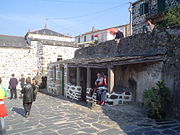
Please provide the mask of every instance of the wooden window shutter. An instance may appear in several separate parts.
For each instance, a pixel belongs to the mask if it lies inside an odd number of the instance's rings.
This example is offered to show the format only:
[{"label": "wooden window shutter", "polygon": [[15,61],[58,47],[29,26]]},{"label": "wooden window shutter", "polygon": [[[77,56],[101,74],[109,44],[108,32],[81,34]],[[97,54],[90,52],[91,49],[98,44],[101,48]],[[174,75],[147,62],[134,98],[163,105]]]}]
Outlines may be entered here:
[{"label": "wooden window shutter", "polygon": [[144,13],[143,14],[144,10],[144,3],[140,5],[140,10],[139,8],[140,15],[143,15]]},{"label": "wooden window shutter", "polygon": [[144,6],[144,12],[145,14],[149,12],[149,3],[145,3]]}]

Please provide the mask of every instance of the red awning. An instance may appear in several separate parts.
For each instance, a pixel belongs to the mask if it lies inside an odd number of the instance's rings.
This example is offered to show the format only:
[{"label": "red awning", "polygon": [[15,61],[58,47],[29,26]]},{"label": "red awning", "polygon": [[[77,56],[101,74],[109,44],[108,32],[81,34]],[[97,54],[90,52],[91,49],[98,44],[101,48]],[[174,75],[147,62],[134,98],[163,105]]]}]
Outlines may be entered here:
[{"label": "red awning", "polygon": [[96,34],[94,35],[92,36],[94,37],[99,37],[100,34]]},{"label": "red awning", "polygon": [[112,34],[116,34],[118,31],[118,29],[114,28],[110,28],[112,29],[109,29],[106,31]]}]

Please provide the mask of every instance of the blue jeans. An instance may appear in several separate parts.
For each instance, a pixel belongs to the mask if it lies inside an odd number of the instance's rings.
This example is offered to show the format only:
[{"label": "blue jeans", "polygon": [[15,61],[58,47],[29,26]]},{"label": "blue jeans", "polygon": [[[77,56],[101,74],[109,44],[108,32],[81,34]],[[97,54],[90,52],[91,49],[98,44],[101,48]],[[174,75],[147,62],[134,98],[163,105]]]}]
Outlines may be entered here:
[{"label": "blue jeans", "polygon": [[16,88],[13,88],[10,90],[11,96],[10,98],[12,99],[13,97],[16,98],[17,98],[17,92]]},{"label": "blue jeans", "polygon": [[106,99],[106,90],[102,89],[103,90],[97,90],[96,92],[97,96],[96,94],[96,99],[99,101],[105,101]]}]

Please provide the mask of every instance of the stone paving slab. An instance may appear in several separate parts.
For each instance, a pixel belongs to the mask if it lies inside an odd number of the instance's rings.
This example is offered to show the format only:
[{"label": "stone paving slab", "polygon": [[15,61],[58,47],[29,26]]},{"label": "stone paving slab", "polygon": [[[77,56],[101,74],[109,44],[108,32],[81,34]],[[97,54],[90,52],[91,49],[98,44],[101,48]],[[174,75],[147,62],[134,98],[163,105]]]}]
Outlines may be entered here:
[{"label": "stone paving slab", "polygon": [[6,125],[6,130],[8,135],[180,135],[180,122],[175,120],[163,121],[155,121],[148,118],[144,115],[140,109],[131,105],[107,106],[102,106],[104,107],[97,106],[91,110],[84,104],[81,105],[68,100],[63,99],[50,96],[44,94],[38,93],[37,100],[33,104],[31,114],[28,118],[24,118],[24,112],[22,104],[22,99],[6,100],[6,105],[9,112],[9,116],[5,119]]}]

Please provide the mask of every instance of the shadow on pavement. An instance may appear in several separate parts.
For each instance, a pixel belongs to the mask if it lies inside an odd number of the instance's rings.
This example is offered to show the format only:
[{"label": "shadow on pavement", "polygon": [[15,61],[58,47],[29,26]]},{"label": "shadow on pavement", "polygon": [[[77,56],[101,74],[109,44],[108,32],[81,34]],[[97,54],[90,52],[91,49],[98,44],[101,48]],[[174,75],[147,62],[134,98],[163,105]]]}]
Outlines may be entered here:
[{"label": "shadow on pavement", "polygon": [[[180,135],[180,122],[176,120],[168,119],[170,120],[164,120],[159,122],[149,118],[146,116],[144,108],[143,108],[138,105],[132,103],[128,104],[123,104],[112,106],[107,105],[103,106],[97,106],[92,104],[88,104],[85,102],[68,99],[62,96],[57,96],[44,92],[40,92],[51,96],[55,98],[59,98],[66,101],[70,101],[71,102],[88,108],[99,113],[102,113],[117,124],[122,130],[122,132],[121,133],[114,128],[112,135],[121,135],[119,134],[126,135],[163,135],[167,134]],[[102,121],[110,126],[112,126],[108,120],[109,119],[103,118]],[[106,130],[108,131],[104,131],[101,135],[107,134],[108,133],[112,131]]]},{"label": "shadow on pavement", "polygon": [[24,109],[16,107],[13,107],[12,110],[13,111],[23,116],[24,116]]}]

